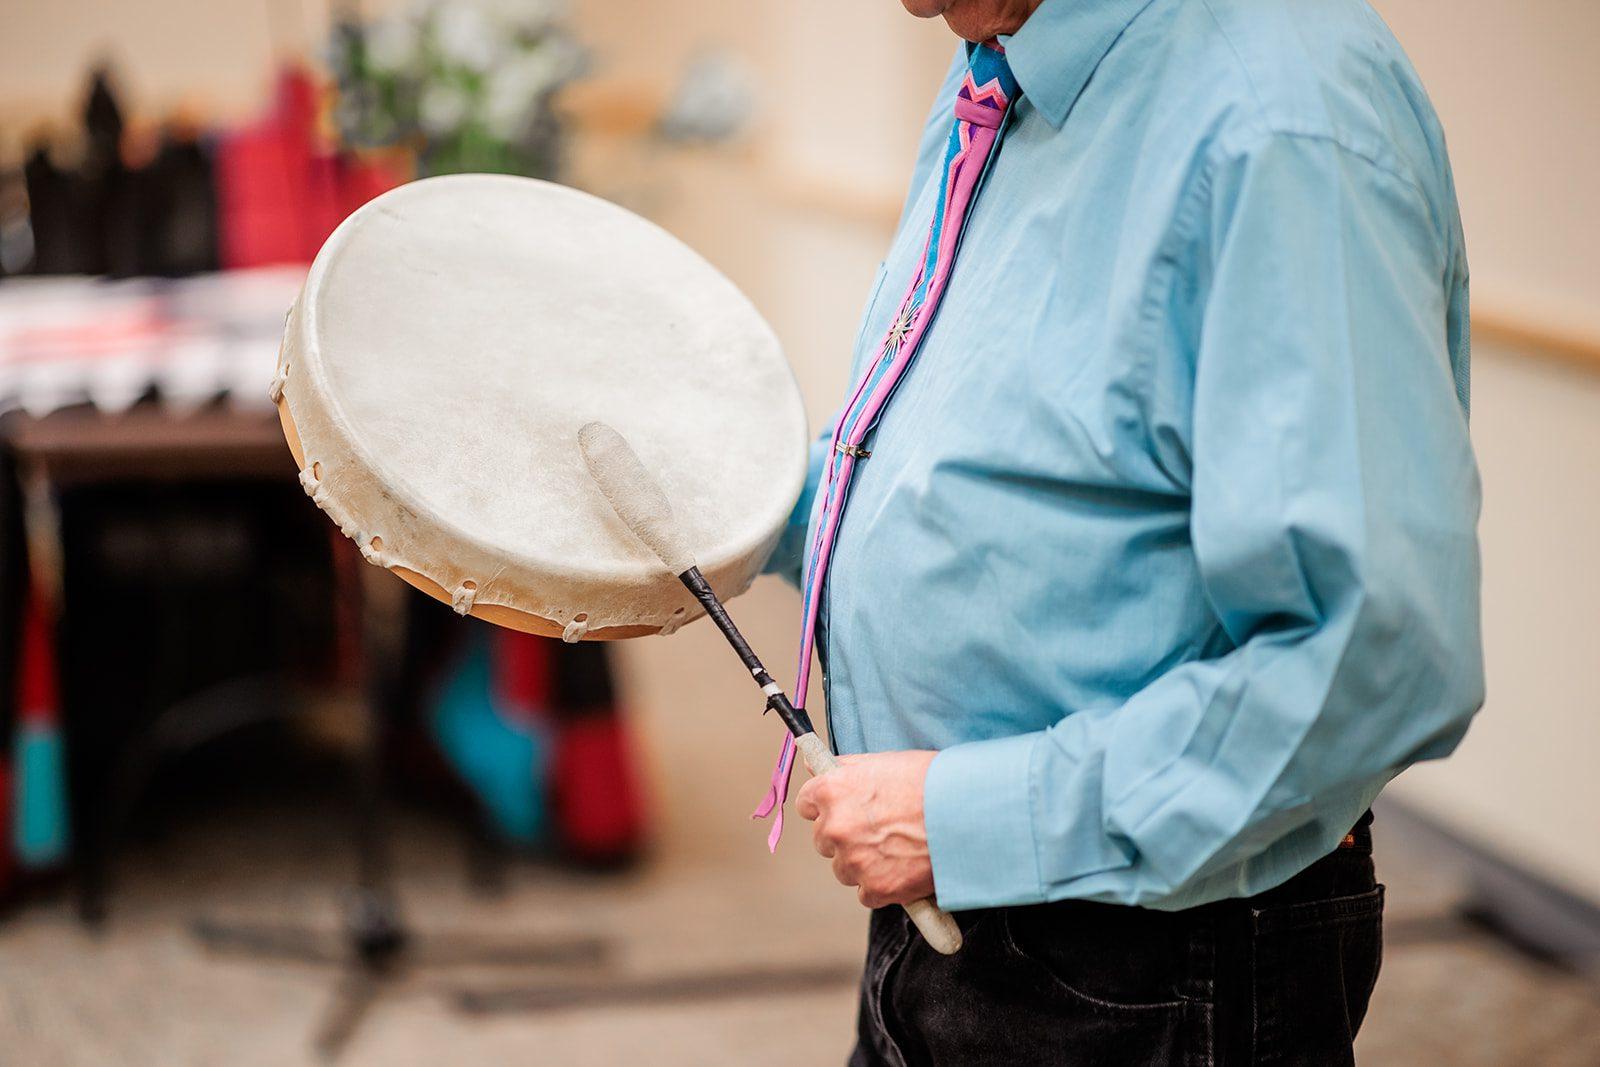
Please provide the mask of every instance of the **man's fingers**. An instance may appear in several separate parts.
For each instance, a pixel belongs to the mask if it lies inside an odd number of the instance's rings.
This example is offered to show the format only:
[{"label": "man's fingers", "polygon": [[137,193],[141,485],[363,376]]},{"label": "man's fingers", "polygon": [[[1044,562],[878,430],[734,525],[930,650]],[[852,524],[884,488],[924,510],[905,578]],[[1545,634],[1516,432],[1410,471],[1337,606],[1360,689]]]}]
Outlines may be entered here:
[{"label": "man's fingers", "polygon": [[821,811],[818,800],[821,779],[814,778],[804,783],[796,798],[796,811],[804,820],[813,821],[819,817]]},{"label": "man's fingers", "polygon": [[865,907],[878,908],[925,896],[933,890],[929,858],[925,846],[922,789],[927,767],[935,754],[927,751],[842,757],[840,770],[813,778],[801,786],[795,805],[800,816],[812,822],[814,849],[830,862],[836,881],[858,889],[858,899]]},{"label": "man's fingers", "polygon": [[883,907],[892,902],[888,898],[881,894],[873,891],[864,886],[859,886],[857,894],[858,900],[865,908],[874,909]]},{"label": "man's fingers", "polygon": [[836,846],[832,834],[828,831],[826,822],[820,821],[815,824],[813,832],[813,841],[815,850],[822,856],[826,858],[833,858],[836,852]]}]

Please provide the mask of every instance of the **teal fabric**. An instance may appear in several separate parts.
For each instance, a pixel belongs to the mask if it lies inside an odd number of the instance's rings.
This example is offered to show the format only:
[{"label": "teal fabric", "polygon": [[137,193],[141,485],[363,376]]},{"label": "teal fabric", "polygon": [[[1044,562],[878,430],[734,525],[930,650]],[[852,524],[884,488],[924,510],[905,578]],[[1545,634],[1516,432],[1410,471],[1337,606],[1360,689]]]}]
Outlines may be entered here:
[{"label": "teal fabric", "polygon": [[547,835],[550,813],[545,799],[551,752],[550,739],[531,716],[508,707],[495,688],[491,644],[486,626],[471,625],[460,657],[433,702],[429,719],[434,737],[443,755],[478,799],[495,830],[506,839],[524,845],[539,845]]},{"label": "teal fabric", "polygon": [[[938,900],[954,910],[1078,897],[1170,909],[1268,889],[1333,849],[1381,788],[1409,763],[1449,753],[1483,699],[1476,530],[1480,491],[1468,434],[1467,265],[1443,133],[1415,73],[1380,19],[1359,0],[1047,0],[1016,36],[1001,39],[1023,95],[968,221],[955,273],[918,357],[883,416],[854,480],[825,589],[820,647],[834,744],[842,752],[938,748],[926,786],[926,815]],[[902,222],[863,318],[852,381],[878,347],[924,245],[961,53],[929,117]],[[810,493],[771,566],[796,578]]]},{"label": "teal fabric", "polygon": [[60,734],[54,724],[26,722],[20,724],[16,736],[12,834],[14,851],[20,863],[30,869],[50,868],[66,860],[70,841],[64,768],[65,754]]}]

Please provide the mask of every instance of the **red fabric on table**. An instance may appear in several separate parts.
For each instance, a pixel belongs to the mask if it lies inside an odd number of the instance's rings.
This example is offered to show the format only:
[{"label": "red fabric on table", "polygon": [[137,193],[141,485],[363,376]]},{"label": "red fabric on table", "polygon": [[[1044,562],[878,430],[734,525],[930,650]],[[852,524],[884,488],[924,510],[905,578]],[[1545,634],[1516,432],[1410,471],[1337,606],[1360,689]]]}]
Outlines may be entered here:
[{"label": "red fabric on table", "polygon": [[624,718],[614,713],[573,719],[563,722],[557,737],[552,786],[563,847],[577,859],[598,862],[618,861],[635,857],[643,841],[645,825],[643,806]]},{"label": "red fabric on table", "polygon": [[527,718],[549,719],[553,693],[552,676],[552,661],[556,647],[550,639],[497,627],[493,632],[492,662],[495,690],[506,707]]},{"label": "red fabric on table", "polygon": [[31,588],[23,613],[18,670],[17,711],[19,724],[49,725],[58,722],[60,701],[59,682],[50,612],[36,588]]},{"label": "red fabric on table", "polygon": [[335,227],[360,205],[411,177],[402,168],[335,152],[318,135],[320,92],[315,80],[302,68],[290,67],[280,74],[272,110],[262,121],[222,136],[215,152],[221,264],[225,269],[309,262]]}]

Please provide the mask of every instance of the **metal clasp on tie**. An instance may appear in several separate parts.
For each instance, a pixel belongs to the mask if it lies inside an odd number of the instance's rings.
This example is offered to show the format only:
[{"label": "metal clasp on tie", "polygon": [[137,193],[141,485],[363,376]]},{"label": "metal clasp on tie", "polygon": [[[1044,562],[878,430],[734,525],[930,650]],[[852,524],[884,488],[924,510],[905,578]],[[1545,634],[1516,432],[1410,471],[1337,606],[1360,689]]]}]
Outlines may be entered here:
[{"label": "metal clasp on tie", "polygon": [[872,454],[870,450],[862,448],[857,445],[853,445],[842,442],[838,442],[835,446],[837,451],[858,459],[863,459],[868,458]]}]

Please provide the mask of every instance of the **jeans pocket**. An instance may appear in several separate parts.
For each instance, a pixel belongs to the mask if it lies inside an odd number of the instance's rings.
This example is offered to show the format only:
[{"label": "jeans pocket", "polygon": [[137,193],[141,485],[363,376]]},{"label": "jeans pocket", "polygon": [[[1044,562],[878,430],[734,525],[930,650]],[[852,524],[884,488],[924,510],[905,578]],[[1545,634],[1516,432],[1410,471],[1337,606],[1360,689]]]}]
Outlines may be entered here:
[{"label": "jeans pocket", "polygon": [[1252,985],[1255,1063],[1353,1064],[1352,1044],[1365,1015],[1382,961],[1382,920],[1385,888],[1378,885],[1366,892],[1320,900],[1305,901],[1251,910]]},{"label": "jeans pocket", "polygon": [[[1190,1003],[1177,992],[1187,970],[1186,941],[1167,929],[1166,917],[1154,912],[1075,903],[1066,909],[1059,905],[1009,910],[1001,916],[1004,945],[1015,958],[1037,972],[1056,992],[1091,1011],[1109,1014],[1179,1014]],[[1126,929],[1117,929],[1119,916],[1135,919]]]}]

